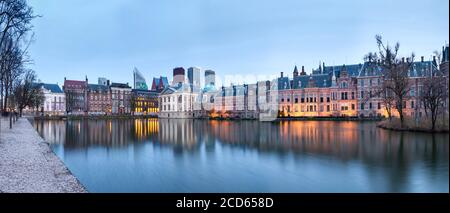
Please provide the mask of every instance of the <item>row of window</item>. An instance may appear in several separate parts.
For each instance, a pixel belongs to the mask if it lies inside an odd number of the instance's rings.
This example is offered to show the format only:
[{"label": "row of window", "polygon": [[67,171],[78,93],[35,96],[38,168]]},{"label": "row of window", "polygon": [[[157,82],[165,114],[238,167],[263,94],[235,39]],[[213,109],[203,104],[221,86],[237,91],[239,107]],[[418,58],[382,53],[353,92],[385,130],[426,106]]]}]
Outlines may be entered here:
[{"label": "row of window", "polygon": [[381,80],[382,79],[378,78],[375,80],[371,78],[369,79],[358,79],[358,83],[360,87],[364,87],[365,85],[370,86],[374,86],[379,85],[381,84]]},{"label": "row of window", "polygon": [[[414,100],[410,100],[412,101],[409,101],[409,107],[407,101],[404,101],[402,105],[403,109],[405,109],[409,108],[413,109],[417,106],[416,105]],[[360,110],[369,109],[369,110],[374,109],[375,105],[371,102],[367,105],[363,103],[360,104]],[[382,107],[382,106],[381,102],[379,102],[375,104],[376,105],[376,109],[380,110]],[[365,107],[368,106],[368,108]],[[421,107],[420,105],[419,107]]]},{"label": "row of window", "polygon": [[[171,108],[171,105],[163,105],[162,107],[161,105],[161,110],[166,111],[175,110],[175,108],[173,105]],[[186,105],[185,104],[184,109],[180,110],[183,111],[192,111],[192,107]]]},{"label": "row of window", "polygon": [[[326,112],[330,112],[330,105],[326,105],[326,107],[325,107],[322,105],[321,104],[318,108],[320,109],[317,110],[317,105],[305,105],[307,106],[302,105],[301,107],[300,105],[300,112],[316,112],[319,110],[320,112],[324,112],[326,109]],[[289,106],[285,107],[284,107],[280,110],[290,112],[298,112],[299,107],[298,106],[294,106],[293,109]],[[342,105],[340,109],[342,111],[348,111],[349,109],[350,108],[346,105]],[[336,104],[332,104],[331,106],[333,109],[333,111],[337,111],[338,109],[338,105]],[[351,104],[351,110],[355,110],[355,104]]]},{"label": "row of window", "polygon": [[93,100],[98,101],[96,100],[104,101],[109,100],[109,96],[107,95],[90,95],[90,100]]},{"label": "row of window", "polygon": [[64,108],[65,104],[63,103],[53,103],[52,105],[52,102],[46,102],[45,107],[46,111],[52,111],[50,110],[60,111],[64,110]]},{"label": "row of window", "polygon": [[[317,98],[315,97],[309,97],[305,98],[303,97],[301,98],[300,99],[300,103],[315,103],[317,102]],[[340,97],[341,100],[349,100],[348,93],[349,92],[341,92]],[[319,100],[320,103],[326,102],[330,102],[330,97],[327,96],[326,99],[324,97],[320,97]],[[338,94],[333,92],[331,95],[332,100],[336,100],[338,99],[337,95]],[[290,98],[284,99],[285,98],[281,98],[281,102],[284,103],[285,101],[288,103],[291,101]],[[353,92],[351,92],[351,99],[354,100],[355,98],[355,93]],[[298,103],[299,101],[299,99],[298,98],[294,98],[294,103]]]},{"label": "row of window", "polygon": [[139,101],[140,102],[136,102],[136,106],[138,107],[143,106],[147,106],[147,105],[151,107],[156,107],[157,105],[157,103],[153,102]]},{"label": "row of window", "polygon": [[[175,101],[175,97],[168,96],[170,97],[165,97],[161,98],[162,102],[162,103],[166,103]],[[178,103],[182,103],[184,102],[182,101],[187,102],[189,98],[188,96],[180,96],[182,95],[178,96]],[[193,102],[194,101],[194,97],[191,97],[191,101]]]}]

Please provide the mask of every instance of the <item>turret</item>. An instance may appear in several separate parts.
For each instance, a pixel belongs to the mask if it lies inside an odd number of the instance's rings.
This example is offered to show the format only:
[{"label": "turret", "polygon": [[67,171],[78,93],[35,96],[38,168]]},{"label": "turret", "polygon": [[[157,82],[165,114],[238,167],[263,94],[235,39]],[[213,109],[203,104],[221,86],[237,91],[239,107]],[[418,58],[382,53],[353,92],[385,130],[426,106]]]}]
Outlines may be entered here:
[{"label": "turret", "polygon": [[298,70],[296,65],[293,72],[293,76],[296,77],[299,75]]}]

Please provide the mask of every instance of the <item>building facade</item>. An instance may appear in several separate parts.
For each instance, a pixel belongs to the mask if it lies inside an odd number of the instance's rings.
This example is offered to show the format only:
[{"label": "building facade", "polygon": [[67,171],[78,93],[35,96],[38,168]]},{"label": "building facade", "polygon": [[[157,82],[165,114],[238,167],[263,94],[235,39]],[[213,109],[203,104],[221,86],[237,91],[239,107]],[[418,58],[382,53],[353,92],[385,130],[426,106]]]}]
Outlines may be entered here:
[{"label": "building facade", "polygon": [[[106,84],[108,85],[96,84],[88,84],[88,97],[87,101],[88,109],[88,114],[91,115],[107,115],[112,113],[112,108],[111,95],[108,83]],[[100,84],[100,79],[99,82]]]},{"label": "building facade", "polygon": [[257,84],[246,84],[242,85],[233,85],[229,87],[222,87],[217,91],[215,91],[215,95],[211,97],[214,103],[209,105],[213,107],[210,110],[211,117],[220,118],[230,118],[253,119],[257,119],[259,115],[258,102],[258,91]]},{"label": "building facade", "polygon": [[63,115],[66,113],[66,109],[65,94],[57,84],[36,83],[34,86],[41,89],[42,92],[44,96],[44,101],[41,106],[37,109],[41,114],[42,115]]},{"label": "building facade", "polygon": [[[312,74],[306,75],[302,67],[302,73],[298,74],[297,68],[294,69],[292,80],[282,74],[278,80],[278,89],[279,117],[383,117],[387,117],[386,104],[384,101],[383,95],[380,91],[383,84],[383,69],[375,62],[367,61],[363,64],[335,66],[320,66],[318,70],[313,70]],[[409,86],[405,101],[401,105],[406,116],[421,118],[424,112],[420,102],[420,95],[423,79],[437,71],[437,63],[434,61],[424,61],[423,56],[420,61],[414,62],[408,73]],[[395,116],[395,110],[392,110]]]},{"label": "building facade", "polygon": [[128,84],[118,83],[112,83],[110,86],[111,98],[112,110],[112,114],[118,115],[125,114],[130,114],[131,112],[131,95],[132,89]]},{"label": "building facade", "polygon": [[150,115],[155,116],[157,115],[159,111],[158,102],[158,92],[154,91],[145,90],[137,89],[133,89],[132,92],[132,100],[131,98],[132,111],[134,115]]},{"label": "building facade", "polygon": [[180,84],[175,87],[168,87],[161,92],[159,96],[159,112],[158,116],[161,118],[194,118],[194,104],[198,97],[200,93],[193,92],[189,84]]},{"label": "building facade", "polygon": [[64,79],[64,83],[63,90],[65,94],[66,98],[66,110],[68,114],[86,114],[88,111],[88,106],[87,102],[88,96],[88,81],[87,76],[85,81],[68,80]]}]

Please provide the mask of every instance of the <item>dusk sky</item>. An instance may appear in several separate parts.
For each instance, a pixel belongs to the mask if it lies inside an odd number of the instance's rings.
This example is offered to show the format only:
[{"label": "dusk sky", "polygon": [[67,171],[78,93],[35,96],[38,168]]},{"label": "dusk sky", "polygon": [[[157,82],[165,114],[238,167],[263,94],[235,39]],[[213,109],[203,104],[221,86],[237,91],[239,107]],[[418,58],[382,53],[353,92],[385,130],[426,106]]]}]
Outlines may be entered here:
[{"label": "dusk sky", "polygon": [[[277,75],[282,71],[292,76],[293,65],[304,66],[309,74],[322,60],[328,65],[337,65],[361,63],[365,54],[377,50],[375,35],[380,34],[391,43],[400,42],[402,56],[415,52],[419,59],[423,54],[428,60],[434,50],[440,50],[449,39],[448,0],[422,0],[394,1],[390,0],[352,1],[321,0],[315,1],[281,0],[163,0],[159,1],[139,0],[30,0],[35,12],[43,17],[34,20],[35,41],[30,48],[29,54],[34,60],[32,67],[43,82],[62,84],[64,77],[75,80],[83,80],[87,74],[89,81],[95,83],[98,77],[105,77],[115,82],[132,83],[132,71],[135,66],[143,73],[149,84],[153,76],[165,75],[172,79],[172,68],[179,66],[187,67],[192,66],[215,70],[218,76],[230,75],[236,77],[236,82],[248,79],[247,75]],[[237,75],[244,75],[243,79]]]}]

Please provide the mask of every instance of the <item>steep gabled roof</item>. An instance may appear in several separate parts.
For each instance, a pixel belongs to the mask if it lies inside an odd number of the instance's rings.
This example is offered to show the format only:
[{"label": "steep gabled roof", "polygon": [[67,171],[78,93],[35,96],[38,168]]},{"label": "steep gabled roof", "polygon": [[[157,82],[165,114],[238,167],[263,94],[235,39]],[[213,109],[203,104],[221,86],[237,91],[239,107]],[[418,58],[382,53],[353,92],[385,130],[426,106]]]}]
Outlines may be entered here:
[{"label": "steep gabled roof", "polygon": [[287,90],[291,88],[290,81],[288,77],[281,77],[279,78],[278,79],[278,90]]},{"label": "steep gabled roof", "polygon": [[431,75],[431,72],[435,72],[438,70],[435,64],[431,61],[426,61],[422,62],[420,61],[418,62],[414,62],[409,72],[409,77],[423,77]]},{"label": "steep gabled roof", "polygon": [[160,94],[161,95],[165,95],[172,94],[176,92],[176,89],[173,87],[166,87],[165,90],[164,88]]},{"label": "steep gabled roof", "polygon": [[383,72],[383,69],[378,65],[374,62],[365,62],[363,65],[362,70],[361,68],[359,75],[358,73],[358,77],[378,76],[381,76]]},{"label": "steep gabled roof", "polygon": [[54,84],[38,83],[33,83],[33,87],[38,87],[42,88],[42,87],[47,90],[48,90],[53,93],[63,93],[63,92],[59,86],[60,85]]},{"label": "steep gabled roof", "polygon": [[169,86],[169,85],[167,77],[161,77],[160,80],[159,84],[160,84],[165,87]]},{"label": "steep gabled roof", "polygon": [[351,65],[347,65],[331,66],[327,66],[322,69],[324,69],[323,74],[331,74],[334,72],[336,76],[336,77],[340,77],[340,74],[343,69],[345,69],[350,77],[356,77],[359,75],[360,71],[363,66],[362,64],[353,64]]},{"label": "steep gabled roof", "polygon": [[[409,78],[410,77],[424,77],[431,74],[431,71],[436,73],[437,69],[437,68],[433,61],[418,61],[413,63],[408,73]],[[381,66],[376,64],[377,63],[369,62],[365,62],[362,68],[358,77],[379,76],[383,74],[384,70]]]},{"label": "steep gabled roof", "polygon": [[311,79],[314,84],[315,87],[321,87],[319,88],[326,87],[330,87],[331,85],[331,78],[330,74],[316,74],[314,75],[310,75],[300,76],[294,77],[293,82],[292,88],[295,89],[299,89],[311,87],[309,86]]}]

